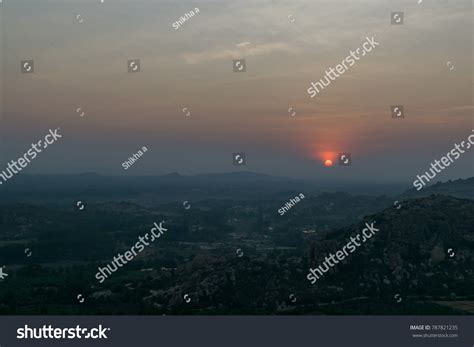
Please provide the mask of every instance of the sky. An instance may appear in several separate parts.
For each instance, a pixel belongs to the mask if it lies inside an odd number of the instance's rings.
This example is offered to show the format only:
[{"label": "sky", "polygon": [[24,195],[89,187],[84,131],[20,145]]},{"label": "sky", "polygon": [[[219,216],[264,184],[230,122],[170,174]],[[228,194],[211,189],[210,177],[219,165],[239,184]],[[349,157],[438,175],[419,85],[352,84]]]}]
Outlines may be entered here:
[{"label": "sky", "polygon": [[[52,129],[60,127],[63,138],[38,156],[23,172],[28,174],[94,172],[117,175],[158,175],[174,172],[185,174],[228,172],[246,170],[281,176],[342,180],[410,181],[428,169],[433,160],[438,159],[471,134],[474,128],[472,79],[473,75],[472,1],[468,0],[444,1],[387,0],[329,1],[310,0],[280,1],[194,1],[50,0],[4,0],[0,5],[0,64],[1,68],[0,165],[2,170],[9,160],[18,158]],[[312,99],[307,92],[311,82],[321,79],[328,68],[334,67],[373,35],[379,45]],[[471,177],[474,171],[474,160],[472,151],[466,153],[437,177],[441,180]],[[123,170],[122,163],[144,146],[149,150],[128,170]],[[337,166],[337,153],[352,153],[352,166]],[[391,105],[404,105],[405,119],[392,119],[390,109]],[[172,24],[196,7],[200,10],[175,31]],[[34,60],[35,73],[21,74],[21,60]],[[233,166],[232,153],[245,152],[246,166]],[[140,59],[140,73],[127,73],[128,59]],[[233,59],[246,59],[246,72],[233,72]],[[390,25],[391,12],[404,12],[404,24]],[[326,158],[335,161],[334,167],[323,167]]]}]

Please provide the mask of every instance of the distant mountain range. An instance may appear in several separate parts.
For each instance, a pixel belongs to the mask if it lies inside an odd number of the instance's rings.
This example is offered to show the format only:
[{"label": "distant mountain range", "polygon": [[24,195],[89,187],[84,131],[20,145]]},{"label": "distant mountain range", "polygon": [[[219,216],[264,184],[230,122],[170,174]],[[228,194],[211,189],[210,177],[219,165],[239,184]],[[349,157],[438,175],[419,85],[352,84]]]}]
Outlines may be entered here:
[{"label": "distant mountain range", "polygon": [[270,198],[277,193],[286,192],[312,194],[343,192],[358,195],[372,196],[387,195],[396,197],[400,200],[436,194],[449,195],[464,198],[474,199],[474,178],[462,179],[431,185],[418,192],[414,188],[407,191],[408,185],[400,183],[394,184],[389,183],[383,184],[352,182],[322,182],[271,176],[259,173],[241,171],[226,173],[191,175],[182,175],[176,172],[160,176],[107,176],[94,173],[86,173],[74,175],[20,175],[0,187],[0,193],[1,201],[6,202],[20,201],[25,202],[34,202],[38,200],[44,202],[59,202],[63,199],[68,200],[78,197],[100,200],[127,200],[139,202],[143,202],[142,198],[152,196],[160,202],[169,202],[181,200],[199,200],[207,198],[260,199]]},{"label": "distant mountain range", "polygon": [[452,181],[450,180],[446,182],[438,182],[423,189],[419,191],[413,188],[401,195],[404,198],[410,198],[417,197],[428,196],[432,194],[447,195],[461,198],[474,199],[474,177],[464,179],[460,179]]}]

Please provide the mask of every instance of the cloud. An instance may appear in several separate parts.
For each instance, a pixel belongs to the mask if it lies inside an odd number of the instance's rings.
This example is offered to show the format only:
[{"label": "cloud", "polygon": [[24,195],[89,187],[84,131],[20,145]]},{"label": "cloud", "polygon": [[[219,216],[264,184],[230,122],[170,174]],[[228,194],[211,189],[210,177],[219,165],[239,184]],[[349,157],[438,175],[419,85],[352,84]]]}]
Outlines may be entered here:
[{"label": "cloud", "polygon": [[474,111],[474,105],[460,105],[462,106],[458,106],[450,107],[442,109],[442,111],[448,112],[455,111]]},{"label": "cloud", "polygon": [[180,56],[189,64],[194,64],[223,59],[239,58],[243,56],[255,56],[268,54],[279,51],[291,53],[295,51],[295,50],[285,43],[268,43],[253,47],[250,46],[250,42],[243,42],[236,45],[237,48],[229,49],[214,49],[196,53],[185,53]]},{"label": "cloud", "polygon": [[236,44],[236,47],[242,48],[240,47],[245,47],[251,44],[252,43],[248,41],[244,41],[246,42],[243,42]]}]

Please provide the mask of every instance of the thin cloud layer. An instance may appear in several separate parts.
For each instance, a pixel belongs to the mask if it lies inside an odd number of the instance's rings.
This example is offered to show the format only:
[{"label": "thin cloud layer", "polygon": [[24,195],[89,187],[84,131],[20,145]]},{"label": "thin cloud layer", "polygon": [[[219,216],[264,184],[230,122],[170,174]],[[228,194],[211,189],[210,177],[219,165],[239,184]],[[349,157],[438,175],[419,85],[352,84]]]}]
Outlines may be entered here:
[{"label": "thin cloud layer", "polygon": [[246,42],[235,45],[238,48],[228,49],[213,49],[196,53],[185,53],[180,56],[189,64],[195,64],[224,59],[230,59],[245,56],[258,56],[271,54],[277,52],[281,52],[294,53],[296,50],[289,45],[283,42],[262,44],[255,46],[251,45],[250,42]]}]

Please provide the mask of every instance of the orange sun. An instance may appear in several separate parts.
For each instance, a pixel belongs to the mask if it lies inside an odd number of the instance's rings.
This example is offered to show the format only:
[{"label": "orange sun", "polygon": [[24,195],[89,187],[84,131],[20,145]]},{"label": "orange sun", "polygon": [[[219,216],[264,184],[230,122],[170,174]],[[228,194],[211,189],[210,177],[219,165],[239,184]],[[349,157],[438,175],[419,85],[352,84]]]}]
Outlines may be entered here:
[{"label": "orange sun", "polygon": [[324,161],[324,165],[327,167],[331,167],[333,164],[332,160],[328,159]]}]

